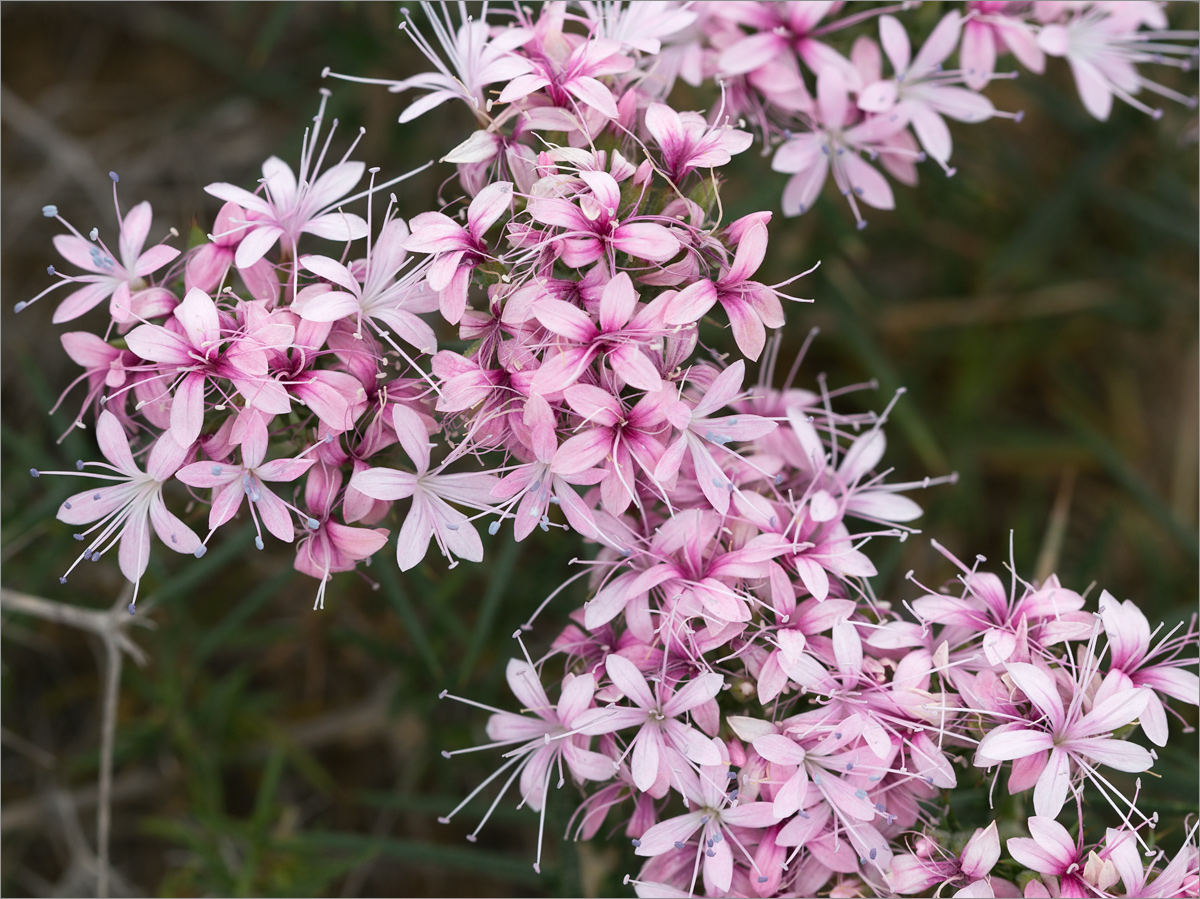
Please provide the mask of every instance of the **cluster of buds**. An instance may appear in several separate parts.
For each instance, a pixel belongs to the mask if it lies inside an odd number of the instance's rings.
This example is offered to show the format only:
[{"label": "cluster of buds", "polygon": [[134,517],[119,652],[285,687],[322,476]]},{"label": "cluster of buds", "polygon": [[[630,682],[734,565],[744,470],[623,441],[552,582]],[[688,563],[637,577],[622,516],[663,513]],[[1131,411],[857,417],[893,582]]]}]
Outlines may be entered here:
[{"label": "cluster of buds", "polygon": [[[295,568],[318,579],[317,608],[333,573],[351,571],[386,547],[394,522],[397,567],[409,571],[435,547],[450,565],[483,559],[487,532],[569,529],[595,546],[588,600],[542,659],[513,660],[507,678],[529,716],[493,710],[488,737],[512,748],[502,769],[526,806],[543,812],[552,781],[584,787],[574,831],[587,838],[616,818],[647,862],[636,882],[641,895],[790,895],[922,892],[936,882],[967,895],[1017,895],[1013,883],[991,873],[1001,854],[994,825],[959,844],[938,830],[935,810],[961,777],[1011,761],[1010,792],[1033,790],[1035,843],[1009,840],[1011,858],[1044,875],[1025,894],[1125,882],[1126,895],[1197,894],[1195,835],[1157,875],[1129,861],[1154,825],[1100,770],[1147,771],[1154,753],[1118,738],[1136,719],[1155,746],[1167,742],[1166,698],[1198,704],[1194,624],[1155,643],[1140,611],[1103,595],[1098,616],[1055,580],[1006,592],[996,577],[963,566],[962,596],[926,591],[907,623],[871,591],[870,539],[907,536],[921,509],[903,493],[934,482],[890,483],[882,463],[886,415],[835,412],[831,391],[795,388],[796,367],[776,384],[787,283],[757,280],[768,246],[769,211],[725,221],[717,170],[755,141],[739,123],[752,119],[790,181],[784,211],[806,209],[829,170],[853,204],[890,205],[890,187],[860,154],[877,154],[903,179],[921,151],[945,165],[951,144],[941,115],[979,120],[996,113],[975,90],[990,78],[998,42],[1033,67],[1033,48],[1093,51],[1104,22],[1114,47],[1154,17],[1101,4],[979,4],[944,17],[913,62],[903,25],[882,7],[821,25],[841,4],[581,4],[514,10],[507,26],[427,10],[442,53],[408,20],[407,29],[437,69],[388,87],[426,90],[400,117],[404,122],[451,98],[468,103],[479,129],[450,152],[464,197],[403,220],[387,187],[350,154],[328,167],[323,98],[297,172],[273,156],[256,191],[221,182],[206,189],[223,202],[208,242],[182,252],[163,243],[146,250],[152,212],[145,202],[119,217],[118,252],[70,227],[54,244],[81,273],[59,275],[56,322],[74,321],[109,300],[104,337],[81,331],[62,335],[89,388],[74,425],[92,418],[105,459],[59,473],[113,482],[72,495],[57,514],[86,546],[75,565],[113,549],[135,590],[147,568],[152,532],[172,551],[202,555],[216,531],[240,514],[295,550]],[[1111,801],[1124,823],[1086,856],[1083,834],[1067,847],[1054,819],[1090,783]],[[676,77],[720,80],[721,106],[707,115],[665,103]],[[883,81],[878,45],[861,35],[849,60],[819,38],[875,17],[895,78]],[[203,539],[167,502],[210,506]],[[741,359],[704,347],[704,335],[727,327]],[[553,663],[563,672],[552,702],[542,683]],[[940,68],[959,44],[967,74]],[[464,351],[438,349],[455,328]],[[808,133],[779,130],[781,120],[807,123]],[[817,76],[814,101],[800,61]],[[1076,73],[1101,69],[1078,56]]]}]

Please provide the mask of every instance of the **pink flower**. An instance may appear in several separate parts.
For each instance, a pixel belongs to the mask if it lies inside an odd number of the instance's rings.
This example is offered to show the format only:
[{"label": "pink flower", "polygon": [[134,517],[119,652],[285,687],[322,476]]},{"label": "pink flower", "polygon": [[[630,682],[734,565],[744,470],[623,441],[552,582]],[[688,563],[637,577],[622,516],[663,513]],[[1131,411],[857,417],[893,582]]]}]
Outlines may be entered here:
[{"label": "pink flower", "polygon": [[562,300],[547,298],[537,303],[533,313],[546,329],[562,338],[558,352],[547,360],[534,375],[531,390],[536,393],[558,392],[575,383],[595,358],[603,360],[621,380],[638,389],[653,392],[663,387],[659,371],[652,358],[656,355],[651,347],[667,331],[655,306],[640,305],[628,273],[620,272],[604,286],[599,306],[598,322],[576,306]]},{"label": "pink flower", "polygon": [[431,538],[436,538],[439,549],[454,568],[458,557],[477,562],[483,558],[483,547],[478,533],[466,515],[449,505],[449,501],[481,509],[491,509],[491,492],[497,481],[493,475],[480,473],[440,474],[441,469],[430,473],[430,447],[426,428],[417,412],[399,404],[392,406],[393,420],[399,441],[416,466],[416,472],[412,473],[386,468],[374,468],[355,474],[350,483],[353,487],[371,498],[390,501],[411,497],[412,505],[399,534],[397,544],[397,563],[401,571],[407,571],[419,563],[425,555]]},{"label": "pink flower", "polygon": [[320,580],[320,584],[313,609],[323,609],[325,590],[333,572],[353,571],[359,561],[370,558],[387,543],[388,529],[354,527],[343,525],[327,518],[323,520],[309,519],[308,524],[309,529],[301,538],[297,546],[294,568],[298,571]]},{"label": "pink flower", "polygon": [[963,26],[960,56],[964,83],[972,90],[981,91],[988,85],[994,73],[997,51],[1008,50],[1030,71],[1040,74],[1044,71],[1045,61],[1043,52],[1037,42],[1037,35],[1033,28],[1019,16],[1019,11],[1025,4],[1001,0],[973,0],[967,4],[969,11]]},{"label": "pink flower", "polygon": [[619,41],[593,37],[570,43],[561,32],[561,14],[556,15],[552,11],[540,17],[535,27],[535,39],[527,44],[526,50],[533,58],[523,60],[525,72],[511,77],[498,98],[498,103],[513,103],[541,90],[555,106],[577,111],[576,101],[595,110],[608,119],[618,119],[617,104],[610,89],[599,78],[626,72],[634,67],[634,61],[620,53],[622,47]]},{"label": "pink flower", "polygon": [[694,405],[683,399],[668,409],[667,417],[681,433],[664,454],[655,469],[655,478],[661,482],[668,482],[678,471],[685,452],[689,453],[699,487],[714,509],[723,514],[728,512],[732,483],[713,454],[715,446],[726,454],[723,458],[737,454],[726,444],[757,439],[773,431],[778,423],[756,415],[715,416],[711,414],[729,405],[741,394],[746,365],[743,360],[738,360],[716,377]]},{"label": "pink flower", "polygon": [[693,727],[676,719],[682,715],[711,700],[723,686],[725,678],[715,673],[700,674],[684,684],[668,685],[660,679],[652,692],[643,675],[631,661],[612,653],[606,658],[605,669],[611,682],[634,706],[611,706],[589,710],[578,717],[576,727],[579,733],[594,735],[613,733],[628,728],[639,728],[629,744],[632,749],[631,770],[635,785],[642,791],[663,795],[676,767],[672,754],[677,753],[700,765],[721,764],[720,754],[711,741]]},{"label": "pink flower", "polygon": [[767,248],[767,231],[764,225],[755,225],[741,235],[732,265],[715,281],[700,279],[683,289],[670,302],[664,315],[668,324],[689,324],[697,321],[718,301],[728,316],[735,340],[742,353],[751,360],[757,360],[766,342],[766,327],[777,328],[784,324],[784,313],[776,290],[750,279],[762,264]]},{"label": "pink flower", "polygon": [[1028,818],[1028,828],[1032,838],[1011,838],[1006,841],[1009,853],[1018,864],[1051,878],[1058,878],[1058,895],[1064,897],[1075,897],[1081,899],[1095,895],[1083,877],[1085,862],[1081,844],[1072,839],[1068,831],[1051,816],[1039,815]]},{"label": "pink flower", "polygon": [[[557,772],[559,788],[563,785],[562,768],[564,761],[575,782],[610,780],[614,773],[612,762],[606,755],[586,749],[589,739],[576,732],[576,725],[591,706],[596,680],[588,673],[577,676],[567,673],[557,707],[549,701],[535,668],[526,661],[510,659],[506,669],[506,680],[525,710],[537,717],[500,711],[490,717],[487,727],[488,736],[497,746],[521,744],[505,754],[507,762],[479,788],[515,765],[520,774],[521,805],[542,813],[543,827],[546,804],[552,778]],[[477,793],[477,788],[454,811],[439,820],[444,824]],[[541,839],[534,868],[540,871]],[[486,815],[471,836],[476,835],[488,820]],[[515,771],[505,784],[511,784]]]},{"label": "pink flower", "polygon": [[[689,811],[681,815],[661,821],[648,829],[640,838],[633,841],[638,856],[658,856],[673,850],[687,850],[694,835],[699,832],[695,850],[693,871],[701,866],[706,894],[724,895],[730,890],[734,871],[734,844],[745,856],[746,850],[737,836],[741,829],[764,829],[778,822],[768,802],[738,802],[727,792],[734,777],[726,758],[719,758],[719,762],[702,764],[698,773],[684,768],[677,773],[677,784]],[[758,881],[766,881],[767,877],[752,859],[748,860]],[[713,740],[709,747],[717,751],[724,749],[719,740]],[[686,895],[694,895],[694,873],[692,888]]]},{"label": "pink flower", "polygon": [[301,155],[299,178],[283,160],[273,156],[263,163],[262,196],[228,183],[214,183],[205,187],[206,192],[220,199],[237,204],[248,211],[248,221],[244,223],[245,232],[235,254],[235,263],[239,269],[249,268],[260,259],[278,242],[295,258],[300,234],[307,233],[330,240],[349,241],[364,237],[368,232],[367,224],[361,217],[335,209],[362,177],[365,167],[363,163],[346,161],[351,149],[341,161],[318,176],[327,146],[319,143],[320,131],[329,91],[323,89],[320,106],[311,134],[306,133]]},{"label": "pink flower", "polygon": [[436,298],[411,276],[395,280],[407,260],[403,245],[410,235],[402,219],[390,219],[383,227],[378,238],[368,246],[367,260],[355,271],[330,257],[313,255],[301,256],[300,266],[332,284],[311,285],[301,290],[289,308],[302,318],[310,321],[329,322],[352,318],[356,335],[361,338],[363,322],[367,322],[381,335],[392,333],[421,352],[431,354],[436,351],[437,341],[432,328],[418,314],[432,311],[437,305]]},{"label": "pink flower", "polygon": [[465,7],[459,7],[464,17],[456,31],[449,15],[449,4],[440,4],[442,17],[437,16],[438,4],[423,3],[427,18],[449,64],[445,62],[432,45],[416,27],[407,10],[402,10],[405,20],[401,27],[438,71],[421,73],[399,82],[390,82],[346,76],[334,76],[345,80],[387,84],[389,91],[396,93],[413,88],[429,92],[414,101],[400,114],[399,123],[404,124],[451,99],[460,99],[468,103],[481,121],[489,121],[490,102],[483,89],[490,84],[509,81],[529,70],[528,61],[512,52],[529,41],[531,33],[528,29],[516,27],[495,29],[483,17],[476,19],[465,15]]},{"label": "pink flower", "polygon": [[1068,707],[1064,709],[1054,678],[1042,668],[1028,663],[1008,663],[1005,667],[1014,684],[1023,692],[1040,717],[1028,725],[1014,725],[987,732],[977,748],[976,764],[989,767],[997,762],[1029,758],[1034,771],[1040,770],[1034,792],[1034,806],[1038,815],[1051,819],[1057,816],[1065,802],[1071,786],[1073,768],[1092,778],[1092,765],[1103,764],[1121,771],[1140,772],[1152,767],[1153,758],[1145,748],[1112,737],[1111,732],[1127,724],[1141,714],[1150,697],[1150,691],[1138,688],[1128,689],[1110,695],[1085,714],[1082,707],[1085,694],[1082,682],[1076,686]]},{"label": "pink flower", "polygon": [[1194,672],[1181,670],[1182,665],[1195,665],[1196,658],[1178,658],[1179,653],[1191,642],[1192,630],[1173,640],[1168,637],[1152,650],[1150,625],[1145,616],[1130,599],[1120,603],[1106,591],[1102,591],[1098,608],[1108,642],[1110,671],[1107,680],[1126,682],[1128,687],[1148,687],[1151,691],[1146,706],[1139,717],[1143,731],[1157,746],[1166,746],[1168,735],[1165,709],[1158,692],[1192,705],[1200,705],[1200,680]]},{"label": "pink flower", "polygon": [[161,244],[144,249],[152,221],[152,211],[149,202],[139,203],[122,219],[115,192],[116,174],[111,172],[114,183],[114,199],[119,227],[118,253],[114,254],[98,237],[95,228],[91,233],[91,241],[85,239],[61,217],[54,206],[44,207],[43,214],[57,218],[73,232],[69,235],[58,235],[53,240],[55,247],[66,260],[92,274],[67,277],[32,300],[16,304],[17,313],[50,291],[66,283],[83,284],[60,303],[53,316],[54,324],[71,321],[85,314],[105,299],[110,299],[110,315],[114,321],[124,324],[143,318],[161,315],[169,311],[176,301],[167,289],[151,286],[145,279],[181,254],[178,249]]},{"label": "pink flower", "polygon": [[725,74],[748,73],[792,52],[801,58],[809,68],[818,73],[834,68],[840,69],[844,75],[853,78],[853,68],[845,57],[814,37],[821,19],[841,5],[833,2],[745,3],[721,3],[722,11],[737,21],[758,29],[758,33],[743,38],[723,50],[718,60],[718,69]]},{"label": "pink flower", "polygon": [[646,128],[657,143],[661,153],[663,173],[671,182],[678,183],[695,169],[716,167],[727,164],[732,156],[748,149],[754,139],[750,133],[732,128],[728,125],[709,125],[699,113],[689,112],[680,113],[663,103],[651,103],[645,114]]},{"label": "pink flower", "polygon": [[250,421],[244,426],[247,433],[241,442],[242,464],[238,465],[208,461],[195,462],[180,469],[175,476],[184,483],[194,487],[214,489],[208,527],[214,530],[232,519],[240,509],[244,497],[249,497],[251,514],[258,532],[254,542],[259,550],[263,549],[259,518],[268,531],[284,542],[293,542],[294,529],[289,510],[293,508],[265,486],[265,482],[291,482],[302,476],[315,463],[315,459],[290,458],[273,460],[264,464],[268,443],[266,424],[258,413],[251,411],[241,414]]},{"label": "pink flower", "polygon": [[591,426],[570,437],[559,446],[552,460],[552,467],[562,475],[578,474],[602,462],[608,473],[601,483],[602,503],[610,514],[619,515],[635,501],[639,501],[635,465],[652,477],[664,449],[658,437],[665,430],[664,391],[645,395],[631,408],[620,398],[601,388],[585,384],[575,384],[564,391],[567,403]]},{"label": "pink flower", "polygon": [[[199,437],[204,425],[205,392],[210,381],[227,378],[250,403],[270,415],[287,411],[286,400],[268,376],[267,356],[263,347],[244,335],[231,336],[232,328],[222,318],[214,300],[195,287],[174,310],[172,327],[144,324],[131,331],[126,339],[131,350],[143,359],[166,366],[165,373],[178,377],[171,403],[171,430],[182,445],[189,446]],[[278,336],[290,339],[285,326]]]},{"label": "pink flower", "polygon": [[[66,574],[84,559],[97,560],[119,541],[119,562],[122,573],[135,587],[130,612],[134,610],[141,576],[145,573],[149,559],[151,526],[165,545],[177,552],[203,555],[204,549],[196,534],[165,507],[161,490],[179,469],[191,448],[175,441],[168,431],[156,440],[147,459],[145,472],[134,461],[127,436],[114,414],[105,411],[100,414],[96,429],[98,444],[108,463],[79,463],[81,475],[121,483],[76,493],[61,505],[57,517],[68,524],[98,523],[75,537],[82,541],[88,534],[100,530]],[[112,474],[82,472],[85,464],[107,470]]]},{"label": "pink flower", "polygon": [[991,117],[995,111],[991,101],[976,92],[951,84],[958,79],[957,73],[942,73],[941,64],[957,46],[962,24],[961,16],[956,10],[943,17],[913,60],[906,29],[893,16],[880,16],[881,42],[895,73],[895,80],[881,81],[864,87],[858,101],[858,107],[869,112],[897,115],[910,122],[925,152],[945,168],[952,149],[950,132],[942,116],[968,122],[979,122]]},{"label": "pink flower", "polygon": [[608,260],[610,271],[615,269],[613,256],[618,252],[653,262],[664,262],[677,255],[681,246],[679,240],[663,224],[627,217],[623,222],[619,217],[621,203],[620,188],[613,176],[603,171],[581,171],[578,176],[590,189],[590,194],[580,195],[578,205],[562,197],[533,196],[528,202],[527,210],[533,219],[541,224],[566,229],[561,238],[561,258],[564,265],[573,268],[583,268],[603,258]]},{"label": "pink flower", "polygon": [[[1149,2],[1126,2],[1114,4],[1099,4],[1074,12],[1065,24],[1053,23],[1045,25],[1038,34],[1038,46],[1051,56],[1065,57],[1070,65],[1082,101],[1087,111],[1097,119],[1106,120],[1110,113],[1114,96],[1158,119],[1163,111],[1148,106],[1135,97],[1143,87],[1191,107],[1195,106],[1195,100],[1148,80],[1137,71],[1137,63],[1156,62],[1186,68],[1195,56],[1194,47],[1170,42],[1175,35],[1164,32],[1168,21],[1160,5]],[[1139,29],[1144,24],[1155,30],[1144,32]],[[1160,36],[1157,32],[1162,32],[1167,41],[1154,40]]]},{"label": "pink flower", "polygon": [[512,200],[512,183],[496,182],[483,189],[472,200],[467,210],[467,227],[463,228],[442,212],[424,212],[411,220],[412,234],[401,243],[405,250],[433,254],[426,277],[430,288],[438,292],[443,316],[452,324],[458,323],[465,310],[470,277],[476,266],[492,257],[484,237],[493,224],[510,208]]},{"label": "pink flower", "polygon": [[876,209],[894,209],[894,196],[885,178],[860,156],[860,152],[875,153],[883,149],[883,143],[907,126],[907,121],[901,116],[873,116],[857,123],[847,119],[851,111],[845,77],[836,68],[828,67],[818,73],[813,132],[797,135],[779,147],[771,163],[774,170],[792,174],[783,192],[783,214],[790,216],[802,214],[811,208],[831,169],[836,186],[850,204],[860,230],[866,224],[858,210],[858,199]]}]

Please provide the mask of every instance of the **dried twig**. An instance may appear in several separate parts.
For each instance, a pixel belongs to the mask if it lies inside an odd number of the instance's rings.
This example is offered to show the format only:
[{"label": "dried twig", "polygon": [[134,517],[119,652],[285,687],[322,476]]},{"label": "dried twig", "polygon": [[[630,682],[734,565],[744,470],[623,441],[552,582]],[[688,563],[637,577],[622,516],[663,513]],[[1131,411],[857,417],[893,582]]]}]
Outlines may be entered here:
[{"label": "dried twig", "polygon": [[132,595],[130,586],[107,611],[85,609],[6,589],[0,589],[0,608],[33,616],[93,632],[102,638],[105,646],[103,707],[97,813],[97,848],[95,858],[95,871],[98,897],[107,897],[109,885],[109,843],[111,820],[113,750],[116,730],[116,718],[123,653],[128,652],[140,666],[147,661],[146,655],[126,634],[126,629],[135,623],[149,627],[152,623],[143,617],[137,620],[124,613]]}]

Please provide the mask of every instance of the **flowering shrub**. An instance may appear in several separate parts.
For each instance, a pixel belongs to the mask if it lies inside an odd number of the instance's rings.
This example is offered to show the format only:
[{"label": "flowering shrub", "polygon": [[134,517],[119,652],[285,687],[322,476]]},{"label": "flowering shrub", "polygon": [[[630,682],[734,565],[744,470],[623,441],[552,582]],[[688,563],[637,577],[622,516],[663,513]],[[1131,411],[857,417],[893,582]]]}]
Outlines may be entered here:
[{"label": "flowering shrub", "polygon": [[[882,464],[888,415],[834,411],[833,394],[775,380],[791,283],[762,283],[770,210],[726,221],[719,169],[758,141],[784,174],[783,213],[804,214],[830,175],[862,228],[860,205],[891,209],[892,188],[872,162],[909,185],[927,157],[951,175],[948,118],[971,123],[1002,115],[983,94],[1003,47],[1036,73],[1049,55],[1068,59],[1088,112],[1105,119],[1115,96],[1142,108],[1140,88],[1187,101],[1137,74],[1137,62],[1187,62],[1196,55],[1155,4],[973,3],[945,14],[914,55],[900,6],[850,12],[837,3],[581,4],[506,10],[500,23],[428,9],[437,47],[409,20],[406,29],[437,70],[386,86],[423,92],[399,116],[403,123],[450,99],[467,103],[478,130],[446,152],[464,196],[404,219],[389,186],[347,152],[333,165],[323,97],[296,170],[272,156],[255,191],[219,182],[206,190],[225,202],[206,242],[182,252],[164,243],[146,249],[152,210],[141,202],[118,217],[117,250],[70,227],[54,246],[81,274],[51,272],[69,292],[53,319],[72,322],[109,300],[105,333],[66,332],[62,343],[89,385],[76,425],[93,422],[104,458],[58,474],[113,482],[72,495],[57,512],[85,546],[74,565],[116,551],[135,603],[155,536],[172,551],[202,556],[217,530],[247,509],[261,551],[266,536],[295,545],[295,569],[316,578],[316,609],[333,574],[353,570],[394,541],[398,569],[410,571],[435,547],[450,567],[485,556],[479,527],[523,541],[535,528],[571,530],[594,546],[587,601],[543,658],[510,661],[507,680],[527,715],[494,709],[486,730],[493,745],[512,747],[497,774],[536,812],[569,775],[583,790],[572,833],[590,839],[610,820],[648,860],[634,882],[640,895],[912,894],[954,888],[960,896],[1017,895],[1016,865],[1037,873],[1023,895],[1113,895],[1198,895],[1196,828],[1169,861],[1147,836],[1158,822],[1105,773],[1149,771],[1154,752],[1125,739],[1135,721],[1154,746],[1167,745],[1169,701],[1200,705],[1195,623],[1156,641],[1142,612],[1103,593],[1094,609],[1055,579],[1011,584],[961,562],[961,591],[924,590],[905,617],[872,590],[871,538],[907,538],[922,510],[906,493],[939,480],[896,483]],[[1004,862],[996,820],[960,835],[937,830],[946,793],[1007,764],[1008,793],[1032,792],[1031,838],[1011,837]],[[1074,837],[1056,820],[1066,807],[1084,818],[1084,788],[1093,789],[1117,812],[1121,827]],[[669,101],[676,80],[717,86],[709,112],[677,110]],[[205,537],[167,508],[173,494],[210,505]],[[737,359],[703,344],[712,327],[729,328]],[[451,325],[469,351],[438,349]],[[827,41],[857,34],[847,53]]]}]

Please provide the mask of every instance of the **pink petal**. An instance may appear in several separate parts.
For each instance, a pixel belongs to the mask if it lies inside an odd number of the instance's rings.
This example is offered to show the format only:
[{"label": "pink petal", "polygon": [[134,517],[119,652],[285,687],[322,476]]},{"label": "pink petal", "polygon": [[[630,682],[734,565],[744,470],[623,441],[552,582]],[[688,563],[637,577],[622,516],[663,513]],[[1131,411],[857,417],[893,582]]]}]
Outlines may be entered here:
[{"label": "pink petal", "polygon": [[643,709],[656,708],[657,704],[642,673],[628,659],[614,653],[606,656],[605,665],[609,678],[622,694]]},{"label": "pink petal", "polygon": [[896,75],[901,75],[907,72],[910,62],[911,46],[905,27],[896,19],[888,14],[879,18],[880,41]]},{"label": "pink petal", "polygon": [[1005,731],[991,731],[986,734],[978,746],[978,756],[996,762],[1021,758],[1042,751],[1051,749],[1054,745],[1052,736],[1047,732],[1025,729],[1016,729]]},{"label": "pink petal", "polygon": [[1070,773],[1071,767],[1069,754],[1063,749],[1055,747],[1051,749],[1048,764],[1039,777],[1034,790],[1034,807],[1038,815],[1053,819],[1058,815],[1066,801],[1070,786]]},{"label": "pink petal", "polygon": [[1011,663],[1006,666],[1006,670],[1016,685],[1040,711],[1048,717],[1051,725],[1050,729],[1056,731],[1062,728],[1065,722],[1065,716],[1060,695],[1054,680],[1046,671],[1028,663]]}]

